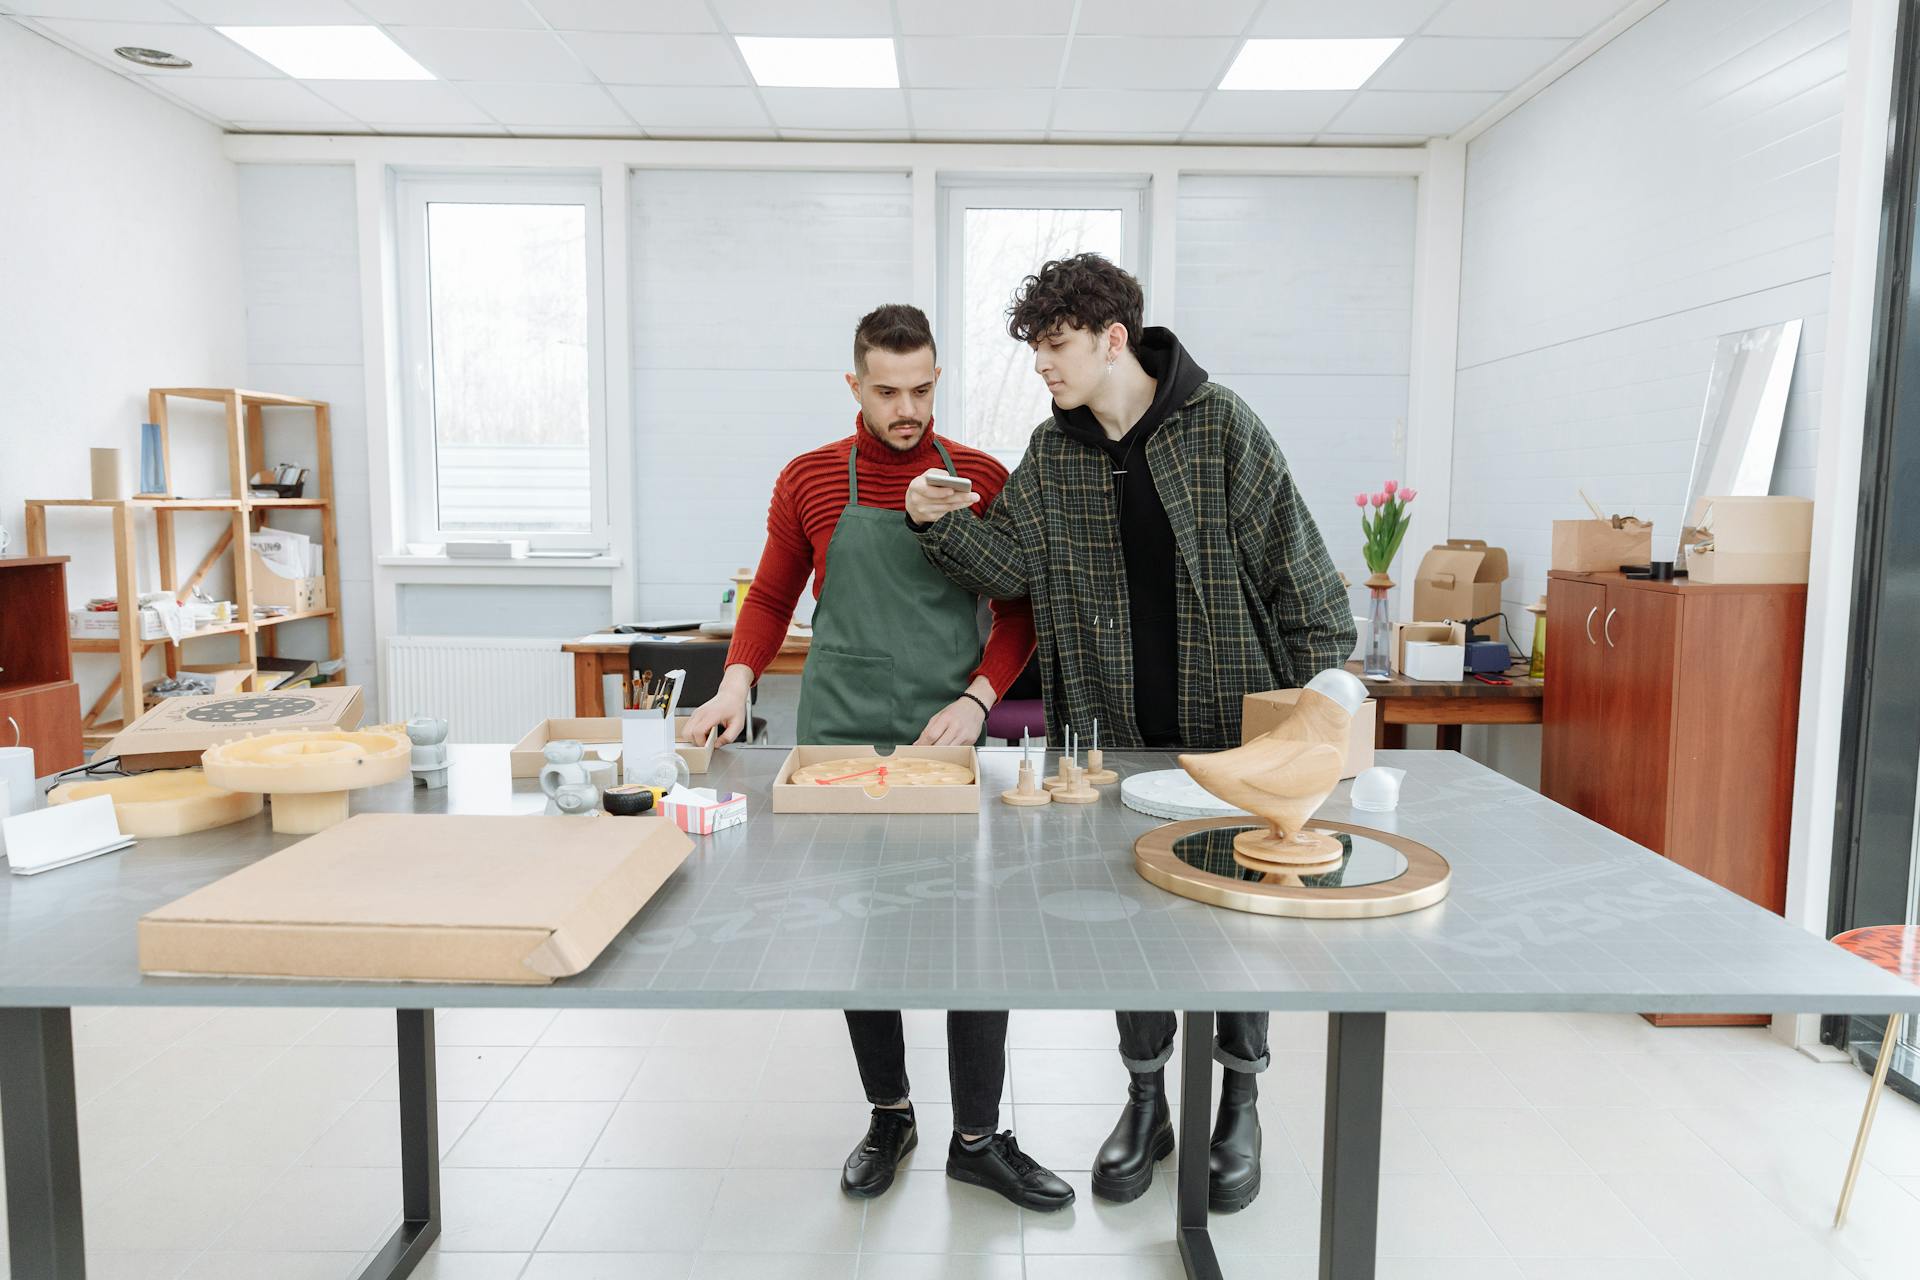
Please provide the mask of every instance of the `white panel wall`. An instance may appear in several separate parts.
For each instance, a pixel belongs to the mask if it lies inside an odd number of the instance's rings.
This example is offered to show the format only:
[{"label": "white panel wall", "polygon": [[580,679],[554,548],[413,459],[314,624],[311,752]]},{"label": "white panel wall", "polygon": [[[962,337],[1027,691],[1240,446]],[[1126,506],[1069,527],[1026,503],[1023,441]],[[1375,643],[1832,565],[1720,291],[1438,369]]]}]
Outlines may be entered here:
[{"label": "white panel wall", "polygon": [[850,432],[857,407],[845,385],[855,323],[881,303],[912,301],[911,193],[906,173],[641,171],[632,177],[633,376],[637,603],[641,616],[711,616],[734,569],[755,565],[764,542],[768,501],[778,472],[793,456]]},{"label": "white panel wall", "polygon": [[[1845,0],[1770,0],[1732,5],[1715,0],[1671,0],[1471,144],[1468,155],[1452,528],[1508,547],[1514,564],[1504,597],[1523,643],[1521,606],[1545,591],[1551,519],[1578,517],[1580,486],[1605,508],[1648,516],[1670,534],[1677,525],[1717,335],[1795,317],[1806,321],[1773,491],[1811,495],[1837,178],[1847,19]],[[1537,763],[1523,745],[1501,764],[1531,782]],[[1498,740],[1512,746],[1525,737],[1508,732]]]},{"label": "white panel wall", "polygon": [[1184,176],[1178,186],[1176,334],[1213,379],[1240,394],[1275,436],[1339,566],[1356,583],[1366,577],[1358,515],[1351,498],[1401,474],[1408,400],[1416,183],[1406,178]]},{"label": "white panel wall", "polygon": [[[329,401],[332,426],[341,576],[349,681],[367,687],[367,706],[377,707],[370,510],[354,171],[351,165],[245,165],[239,177],[240,247],[246,294],[248,386]],[[266,460],[313,464],[311,414],[292,409],[266,411]],[[281,627],[282,653],[312,657],[325,651],[324,623],[317,621]],[[276,524],[318,537],[318,513],[283,512],[273,517]]]},{"label": "white panel wall", "polygon": [[[12,23],[0,22],[0,228],[0,521],[13,537],[12,554],[24,554],[23,499],[89,496],[89,447],[120,447],[134,479],[148,387],[233,384],[245,374],[234,172],[215,128]],[[71,555],[68,592],[78,600],[114,592],[111,539],[105,514],[83,510],[50,513],[52,551]],[[187,439],[175,435],[176,480],[183,491],[205,493],[225,481],[225,450],[217,444],[199,459]],[[80,656],[74,666],[89,704],[113,673],[109,658]],[[150,524],[143,524],[142,586],[157,589]],[[193,528],[183,526],[180,555],[189,569],[198,557]],[[204,643],[209,661],[221,657],[218,640]]]}]

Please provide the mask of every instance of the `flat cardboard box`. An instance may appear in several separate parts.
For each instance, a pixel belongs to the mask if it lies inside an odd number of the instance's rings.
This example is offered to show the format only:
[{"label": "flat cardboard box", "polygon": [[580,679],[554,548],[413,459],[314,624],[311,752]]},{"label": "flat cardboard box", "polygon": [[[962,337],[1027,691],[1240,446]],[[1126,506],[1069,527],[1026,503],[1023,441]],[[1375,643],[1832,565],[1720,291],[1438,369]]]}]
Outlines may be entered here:
[{"label": "flat cardboard box", "polygon": [[1623,565],[1649,563],[1652,557],[1652,523],[1631,517],[1616,516],[1609,520],[1598,519],[1556,520],[1552,522],[1550,569],[1583,572],[1615,572]]},{"label": "flat cardboard box", "polygon": [[[510,751],[511,776],[515,778],[537,778],[545,764],[544,748],[551,741],[574,739],[590,747],[619,747],[622,742],[621,720],[616,717],[570,717],[547,719],[534,727]],[[687,764],[691,775],[703,775],[710,769],[714,748],[676,742],[675,750]],[[684,731],[688,717],[676,718],[676,733]]]},{"label": "flat cardboard box", "polygon": [[[120,632],[120,613],[116,610],[72,610],[70,614],[70,637],[84,639],[118,639]],[[168,635],[157,611],[150,607],[139,608],[138,639],[145,641],[165,640]]]},{"label": "flat cardboard box", "polygon": [[1807,583],[1809,577],[1813,508],[1812,500],[1788,496],[1762,497],[1712,497],[1701,499],[1694,508],[1692,525],[1712,538],[1710,549],[1689,551],[1686,566],[1691,581],[1709,584]]},{"label": "flat cardboard box", "polygon": [[1501,588],[1509,573],[1507,552],[1477,539],[1452,539],[1429,550],[1423,557],[1415,581],[1413,611],[1415,618],[1462,621],[1499,612],[1501,608]]},{"label": "flat cardboard box", "polygon": [[1464,664],[1465,627],[1463,622],[1403,622],[1395,624],[1392,646],[1392,665],[1394,671],[1404,674],[1406,669],[1406,645],[1408,641],[1437,643],[1461,646]]},{"label": "flat cardboard box", "polygon": [[[1243,701],[1242,745],[1276,728],[1290,714],[1302,690],[1284,689],[1245,695]],[[1351,778],[1373,765],[1373,759],[1378,703],[1370,698],[1354,713],[1348,742],[1344,746],[1343,778]]]},{"label": "flat cardboard box", "polygon": [[963,785],[923,786],[893,786],[877,797],[858,786],[802,786],[788,782],[794,772],[813,764],[880,754],[874,747],[842,746],[804,746],[793,748],[777,772],[772,789],[772,810],[777,813],[910,814],[976,814],[982,809],[977,754],[973,747],[898,747],[888,759],[928,759],[963,765],[973,772],[973,782]]},{"label": "flat cardboard box", "polygon": [[138,925],[139,964],[144,973],[314,979],[544,984],[585,970],[677,869],[694,846],[689,838],[669,823],[582,817],[360,814],[145,915]]},{"label": "flat cardboard box", "polygon": [[192,767],[209,746],[260,734],[300,729],[351,730],[362,724],[362,691],[358,686],[344,685],[303,688],[289,691],[219,694],[168,698],[143,714],[99,750],[97,760],[120,756],[123,767],[134,769]]}]

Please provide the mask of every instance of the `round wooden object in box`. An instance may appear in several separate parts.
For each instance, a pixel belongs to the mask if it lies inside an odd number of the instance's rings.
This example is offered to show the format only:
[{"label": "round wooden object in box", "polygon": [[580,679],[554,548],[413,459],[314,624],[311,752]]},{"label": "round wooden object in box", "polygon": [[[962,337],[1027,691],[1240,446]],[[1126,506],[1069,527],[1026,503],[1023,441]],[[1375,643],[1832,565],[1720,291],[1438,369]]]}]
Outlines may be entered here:
[{"label": "round wooden object in box", "polygon": [[821,762],[796,770],[788,781],[795,785],[817,785],[871,787],[883,781],[889,786],[965,785],[974,782],[972,771],[958,764],[920,758],[888,758],[870,756]]},{"label": "round wooden object in box", "polygon": [[1321,821],[1315,826],[1337,836],[1342,856],[1319,866],[1245,866],[1235,857],[1235,836],[1250,830],[1264,832],[1265,827],[1243,818],[1225,817],[1176,822],[1147,832],[1134,843],[1136,870],[1144,879],[1162,889],[1210,905],[1259,914],[1308,918],[1372,918],[1413,912],[1443,900],[1449,890],[1450,868],[1445,858],[1430,847],[1400,835],[1349,824]]},{"label": "round wooden object in box", "polygon": [[105,794],[112,799],[117,823],[124,835],[146,838],[161,838],[183,835],[231,824],[259,814],[263,798],[257,793],[231,791],[212,785],[200,769],[153,771],[129,777],[78,781],[57,786],[49,796],[49,803],[55,805]]},{"label": "round wooden object in box", "polygon": [[412,745],[406,734],[387,731],[326,731],[306,730],[271,733],[224,743],[208,749],[201,759],[208,782],[230,791],[266,793],[270,797],[273,830],[283,834],[314,834],[349,817],[347,792],[408,777]]}]

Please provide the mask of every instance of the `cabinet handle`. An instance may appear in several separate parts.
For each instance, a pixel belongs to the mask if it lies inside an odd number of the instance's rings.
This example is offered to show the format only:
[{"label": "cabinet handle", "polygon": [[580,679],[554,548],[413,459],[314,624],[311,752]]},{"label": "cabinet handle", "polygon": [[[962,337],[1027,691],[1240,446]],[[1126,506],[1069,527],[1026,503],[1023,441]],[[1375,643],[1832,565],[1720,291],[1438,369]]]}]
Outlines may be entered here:
[{"label": "cabinet handle", "polygon": [[14,717],[9,714],[6,718],[13,729],[14,739],[13,746],[18,747],[21,743],[22,734],[18,724]]},{"label": "cabinet handle", "polygon": [[1597,605],[1590,609],[1585,621],[1586,636],[1591,644],[1596,644],[1599,642],[1594,635],[1592,627],[1592,622],[1598,611]]},{"label": "cabinet handle", "polygon": [[1608,647],[1616,647],[1611,635],[1611,624],[1618,609],[1609,609],[1603,624],[1603,631]]}]

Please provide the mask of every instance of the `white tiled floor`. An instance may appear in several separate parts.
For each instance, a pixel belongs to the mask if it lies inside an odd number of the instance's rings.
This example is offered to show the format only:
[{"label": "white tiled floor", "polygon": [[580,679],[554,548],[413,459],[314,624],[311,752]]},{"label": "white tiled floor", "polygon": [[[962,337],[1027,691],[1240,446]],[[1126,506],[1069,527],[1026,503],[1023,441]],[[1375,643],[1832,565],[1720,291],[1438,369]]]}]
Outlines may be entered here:
[{"label": "white tiled floor", "polygon": [[[837,1170],[867,1114],[839,1014],[464,1011],[439,1017],[444,1234],[423,1280],[781,1280],[1173,1280],[1180,1274],[1171,1239],[1171,1161],[1147,1197],[1118,1208],[1090,1197],[1086,1172],[1124,1088],[1110,1014],[1014,1015],[1004,1122],[1082,1193],[1069,1212],[1038,1216],[944,1179],[944,1138],[951,1121],[939,1014],[906,1019],[924,1141],[887,1197],[860,1205],[837,1193]],[[1860,1280],[1914,1276],[1920,1247],[1920,1107],[1888,1094],[1847,1228],[1828,1226],[1867,1079],[1848,1065],[1815,1063],[1756,1030],[1651,1028],[1633,1016],[1429,1015],[1390,1018],[1381,1220],[1382,1280]],[[393,1227],[398,1191],[391,1015],[381,1012],[92,1010],[75,1015],[91,1275],[115,1280],[343,1280]],[[1324,1019],[1284,1014],[1273,1019],[1275,1066],[1262,1085],[1267,1141],[1263,1195],[1246,1213],[1213,1219],[1228,1273],[1297,1280],[1314,1275]]]}]

